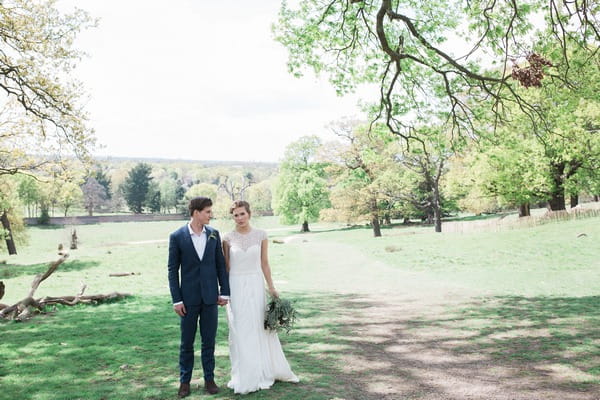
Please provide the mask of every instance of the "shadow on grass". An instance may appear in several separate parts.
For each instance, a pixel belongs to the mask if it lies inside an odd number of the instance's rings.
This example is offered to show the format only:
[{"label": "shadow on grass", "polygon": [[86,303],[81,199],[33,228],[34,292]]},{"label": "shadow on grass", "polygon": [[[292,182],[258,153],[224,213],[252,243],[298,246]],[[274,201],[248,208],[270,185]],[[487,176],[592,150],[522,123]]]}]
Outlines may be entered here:
[{"label": "shadow on grass", "polygon": [[[139,297],[116,303],[93,306],[59,307],[55,313],[38,316],[25,323],[1,323],[2,337],[10,339],[0,342],[0,376],[3,394],[12,399],[167,399],[176,398],[178,371],[179,326],[168,297]],[[299,384],[277,383],[269,390],[246,395],[245,399],[327,400],[335,397],[355,398],[352,389],[339,381],[339,371],[336,367],[336,357],[350,344],[344,339],[336,336],[341,324],[325,312],[336,299],[331,296],[295,296],[296,304],[301,313],[301,323],[293,333],[279,335],[292,367],[302,380]],[[215,374],[223,390],[216,396],[205,396],[199,387],[202,383],[198,340],[196,344],[197,354],[192,386],[194,398],[234,399],[233,392],[225,387],[229,374],[225,309],[221,308],[216,353],[217,362]]]},{"label": "shadow on grass", "polygon": [[[3,266],[0,266],[0,278],[7,279],[27,275],[31,275],[32,277],[38,274],[43,273],[49,268],[51,262],[44,263],[25,265],[7,264]],[[58,270],[62,272],[80,271],[98,266],[100,262],[94,261],[86,261],[75,260],[71,261],[66,261],[59,266]]]},{"label": "shadow on grass", "polygon": [[587,375],[587,379],[580,379],[580,384],[593,383],[600,385],[600,296],[574,297],[537,297],[529,298],[518,296],[495,297],[491,302],[474,304],[461,312],[465,319],[488,320],[487,326],[478,329],[478,334],[472,338],[472,342],[461,348],[466,351],[476,350],[491,354],[495,359],[507,361],[515,360],[519,362],[549,362],[566,366],[575,371],[580,371],[583,377]]},{"label": "shadow on grass", "polygon": [[[475,303],[439,314],[434,312],[420,316],[401,312],[372,314],[373,310],[386,304],[350,295],[289,293],[301,315],[296,328],[289,334],[279,334],[291,367],[301,380],[300,384],[276,383],[271,389],[246,395],[244,399],[326,400],[331,399],[500,399],[592,399],[599,388],[599,369],[600,310],[598,297],[570,298],[535,298],[503,297],[487,302]],[[0,377],[3,395],[12,399],[175,399],[178,373],[177,360],[179,341],[178,319],[173,313],[168,296],[133,298],[123,302],[94,306],[60,307],[56,313],[39,316],[27,323],[0,323],[4,340],[0,341]],[[192,382],[193,398],[238,399],[225,385],[229,372],[225,310],[221,307],[216,354],[216,378],[223,390],[216,396],[205,396],[199,387],[202,383],[198,353]],[[584,371],[593,378],[587,381],[560,379],[542,372],[549,362]],[[482,382],[492,388],[479,397],[469,392],[469,384]],[[537,345],[549,336],[533,328],[551,330],[555,341]],[[517,325],[518,320],[533,331],[525,335]],[[522,372],[530,373],[528,381],[522,382]],[[513,332],[512,338],[496,337]],[[450,386],[463,391],[461,397]],[[502,375],[499,370],[513,372]]]},{"label": "shadow on grass", "polygon": [[[532,298],[506,296],[470,304],[465,307],[442,311],[423,312],[423,317],[414,317],[409,306],[398,305],[394,314],[385,316],[373,314],[382,304],[357,298],[341,303],[340,307],[363,312],[361,321],[341,325],[337,338],[345,338],[352,345],[348,354],[355,364],[354,370],[348,368],[340,379],[371,384],[375,389],[361,393],[357,398],[372,399],[378,398],[391,399],[407,398],[414,399],[557,399],[596,400],[600,389],[600,296],[561,298],[538,297]],[[407,310],[407,316],[403,317],[403,309]]]}]

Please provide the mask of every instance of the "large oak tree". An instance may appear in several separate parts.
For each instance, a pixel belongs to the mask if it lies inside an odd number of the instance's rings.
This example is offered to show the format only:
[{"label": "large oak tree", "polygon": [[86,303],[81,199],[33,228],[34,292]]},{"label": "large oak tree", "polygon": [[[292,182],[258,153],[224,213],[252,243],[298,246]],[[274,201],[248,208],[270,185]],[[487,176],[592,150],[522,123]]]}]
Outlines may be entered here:
[{"label": "large oak tree", "polygon": [[[289,50],[289,67],[292,73],[300,75],[308,68],[327,75],[340,94],[352,90],[362,83],[370,83],[379,86],[380,102],[373,109],[375,117],[382,119],[391,131],[407,139],[414,138],[425,140],[414,127],[433,122],[438,125],[448,122],[456,134],[471,134],[483,125],[476,123],[481,116],[473,106],[483,104],[495,114],[489,125],[496,126],[505,119],[504,107],[515,105],[531,119],[540,117],[535,105],[516,88],[520,86],[540,86],[545,76],[553,75],[567,84],[578,77],[569,67],[571,54],[575,48],[597,58],[597,46],[600,41],[600,3],[587,1],[549,0],[516,1],[510,0],[433,0],[424,2],[411,0],[299,0],[292,6],[283,1],[278,22],[274,27],[276,38]],[[558,58],[549,63],[540,44],[549,40],[560,50]],[[555,68],[556,64],[566,68]]]}]

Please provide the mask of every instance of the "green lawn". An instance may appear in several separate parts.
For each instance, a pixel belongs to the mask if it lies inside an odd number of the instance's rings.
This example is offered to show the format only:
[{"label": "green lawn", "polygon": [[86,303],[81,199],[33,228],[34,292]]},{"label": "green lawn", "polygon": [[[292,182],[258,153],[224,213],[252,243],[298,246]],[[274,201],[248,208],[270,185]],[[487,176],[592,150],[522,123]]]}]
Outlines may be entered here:
[{"label": "green lawn", "polygon": [[[268,230],[270,238],[286,242],[270,244],[270,259],[276,285],[283,295],[294,300],[301,315],[297,330],[280,336],[290,363],[302,382],[298,385],[278,383],[272,389],[244,396],[249,399],[363,399],[364,389],[345,372],[344,357],[357,346],[351,329],[360,329],[343,318],[358,298],[405,296],[419,304],[402,304],[407,313],[397,318],[404,330],[418,336],[430,332],[442,332],[455,338],[449,351],[456,355],[479,352],[500,365],[548,365],[566,370],[567,387],[586,392],[600,387],[600,220],[593,218],[494,233],[436,234],[429,228],[418,227],[385,229],[383,238],[373,238],[369,228],[349,229],[337,224],[314,224],[311,233],[299,234],[296,227],[280,226],[274,218],[255,218],[254,225]],[[50,279],[43,282],[35,297],[76,294],[82,281],[87,284],[86,294],[125,292],[135,295],[128,300],[96,306],[59,307],[26,323],[0,323],[0,399],[173,399],[177,388],[178,320],[171,307],[166,278],[167,236],[183,222],[158,222],[101,224],[76,227],[81,245]],[[19,256],[6,257],[7,265],[0,265],[0,278],[7,287],[2,303],[12,304],[26,295],[34,275],[45,270],[47,262],[56,259],[57,243],[67,244],[71,227],[29,228],[29,247],[19,249]],[[223,387],[228,377],[227,325],[221,308],[217,353],[217,380]],[[439,294],[457,296],[429,313],[427,304]],[[216,220],[215,227],[224,230],[231,228],[231,222]],[[108,277],[112,272],[135,272],[129,277]],[[201,370],[197,367],[193,384],[201,384]],[[233,398],[231,390],[210,398]],[[195,389],[192,398],[208,398]],[[355,319],[364,317],[357,311]]]}]

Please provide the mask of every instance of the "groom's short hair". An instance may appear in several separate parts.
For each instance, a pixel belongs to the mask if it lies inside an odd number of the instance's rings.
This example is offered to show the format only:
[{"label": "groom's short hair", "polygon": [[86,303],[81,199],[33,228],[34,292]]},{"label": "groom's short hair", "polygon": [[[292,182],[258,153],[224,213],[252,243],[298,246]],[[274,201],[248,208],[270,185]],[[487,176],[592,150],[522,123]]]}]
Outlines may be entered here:
[{"label": "groom's short hair", "polygon": [[189,205],[189,210],[190,216],[192,216],[194,211],[195,210],[202,211],[204,208],[212,206],[212,200],[209,198],[200,196],[191,199]]}]

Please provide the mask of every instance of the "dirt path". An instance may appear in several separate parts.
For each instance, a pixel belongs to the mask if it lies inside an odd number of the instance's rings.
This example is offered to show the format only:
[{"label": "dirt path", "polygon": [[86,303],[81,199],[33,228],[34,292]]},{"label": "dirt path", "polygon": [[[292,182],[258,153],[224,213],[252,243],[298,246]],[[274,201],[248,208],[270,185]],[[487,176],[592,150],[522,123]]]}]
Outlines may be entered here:
[{"label": "dirt path", "polygon": [[[485,319],[465,319],[456,311],[486,301],[477,293],[469,293],[461,288],[448,286],[425,279],[417,273],[405,273],[380,262],[374,262],[350,246],[326,244],[313,243],[306,247],[306,258],[319,257],[321,268],[307,265],[302,268],[319,268],[320,279],[311,286],[313,290],[325,289],[346,296],[340,305],[342,326],[337,338],[349,344],[350,351],[343,355],[341,371],[337,377],[353,394],[346,399],[485,400],[600,400],[600,387],[583,383],[587,377],[567,365],[545,360],[525,360],[497,356],[493,341],[513,332],[494,331]],[[518,335],[533,335],[539,332],[524,329]],[[344,261],[335,257],[345,253]]]},{"label": "dirt path", "polygon": [[568,368],[553,363],[497,360],[489,351],[472,344],[472,337],[481,334],[477,330],[469,333],[455,328],[445,313],[451,302],[460,303],[456,297],[446,298],[441,294],[435,298],[366,296],[347,301],[343,308],[350,311],[344,313],[344,334],[347,340],[353,343],[352,350],[343,357],[343,374],[339,377],[355,388],[360,399],[408,399],[431,400],[453,399],[520,400],[600,400],[600,387],[581,386],[576,384],[577,377],[572,375]]}]

